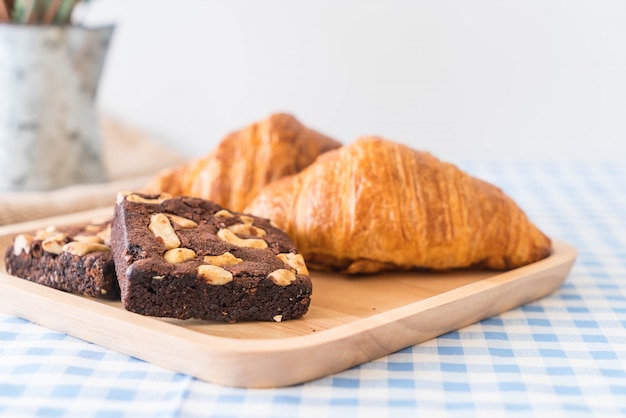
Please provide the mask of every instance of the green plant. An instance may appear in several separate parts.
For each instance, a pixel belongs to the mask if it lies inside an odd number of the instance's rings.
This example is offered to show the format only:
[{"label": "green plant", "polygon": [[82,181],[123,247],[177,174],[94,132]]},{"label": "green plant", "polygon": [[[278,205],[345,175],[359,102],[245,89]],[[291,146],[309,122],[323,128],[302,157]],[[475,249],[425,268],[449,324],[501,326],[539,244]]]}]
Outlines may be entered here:
[{"label": "green plant", "polygon": [[0,21],[27,24],[67,24],[71,23],[72,13],[77,4],[87,0],[0,0]]}]

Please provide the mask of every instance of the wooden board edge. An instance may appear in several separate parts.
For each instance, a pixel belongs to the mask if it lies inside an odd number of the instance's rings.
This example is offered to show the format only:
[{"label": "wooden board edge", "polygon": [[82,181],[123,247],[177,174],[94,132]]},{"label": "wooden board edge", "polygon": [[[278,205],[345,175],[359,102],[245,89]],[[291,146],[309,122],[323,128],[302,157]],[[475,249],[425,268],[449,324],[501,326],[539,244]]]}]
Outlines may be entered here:
[{"label": "wooden board edge", "polygon": [[[273,387],[293,385],[336,373],[469,325],[541,298],[557,290],[566,279],[577,257],[577,252],[573,247],[563,242],[557,242],[553,258],[449,291],[415,303],[322,332],[318,338],[303,337],[302,342],[308,339],[307,343],[294,346],[283,345],[282,350],[277,347],[272,351],[259,350],[240,352],[235,361],[226,366],[229,373],[216,377],[210,364],[200,364],[196,377],[235,387]],[[291,371],[281,374],[282,369]],[[328,357],[327,353],[333,353],[332,358]]]},{"label": "wooden board edge", "polygon": [[75,224],[109,216],[113,218],[113,206],[106,206],[104,207],[96,208],[85,211],[34,220],[15,224],[0,226],[0,237],[6,237],[44,228],[50,225],[58,226]]},{"label": "wooden board edge", "polygon": [[[12,296],[2,306],[3,311],[56,330],[200,379],[235,387],[272,387],[296,384],[332,374],[463,327],[544,296],[558,288],[567,276],[576,258],[575,248],[560,242],[555,245],[555,255],[541,262],[470,284],[412,304],[307,336],[267,340],[238,340],[203,334],[152,318],[138,315],[74,295],[68,294],[4,274],[0,283],[3,294]],[[24,310],[25,300],[48,308],[32,314]],[[155,348],[147,354],[141,348],[147,344]],[[444,325],[439,318],[447,318]]]}]

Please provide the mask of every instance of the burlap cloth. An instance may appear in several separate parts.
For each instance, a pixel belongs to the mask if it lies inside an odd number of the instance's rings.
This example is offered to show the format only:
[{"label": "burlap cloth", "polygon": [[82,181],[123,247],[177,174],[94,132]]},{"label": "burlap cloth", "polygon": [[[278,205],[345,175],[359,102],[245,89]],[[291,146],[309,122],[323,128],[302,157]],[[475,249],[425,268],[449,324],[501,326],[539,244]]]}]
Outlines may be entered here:
[{"label": "burlap cloth", "polygon": [[124,190],[135,190],[146,184],[149,179],[163,169],[181,164],[184,160],[182,156],[164,147],[142,131],[131,128],[108,117],[102,117],[101,122],[103,153],[103,160],[110,180],[106,183],[75,185],[52,191],[40,192],[0,192],[0,225],[4,225],[113,205],[118,192]]}]

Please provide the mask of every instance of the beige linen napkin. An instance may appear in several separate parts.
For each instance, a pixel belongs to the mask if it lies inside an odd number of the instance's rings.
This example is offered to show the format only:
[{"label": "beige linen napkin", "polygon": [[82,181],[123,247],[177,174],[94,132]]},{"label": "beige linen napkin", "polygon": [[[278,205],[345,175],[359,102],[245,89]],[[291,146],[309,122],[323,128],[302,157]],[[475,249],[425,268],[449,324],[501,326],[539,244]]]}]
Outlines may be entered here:
[{"label": "beige linen napkin", "polygon": [[103,160],[110,180],[105,183],[75,185],[51,191],[41,192],[0,192],[0,225],[4,225],[107,206],[114,204],[118,191],[138,189],[147,183],[150,178],[165,168],[177,166],[184,161],[183,157],[166,148],[141,131],[130,127],[108,117],[102,117],[101,122],[103,153]]}]

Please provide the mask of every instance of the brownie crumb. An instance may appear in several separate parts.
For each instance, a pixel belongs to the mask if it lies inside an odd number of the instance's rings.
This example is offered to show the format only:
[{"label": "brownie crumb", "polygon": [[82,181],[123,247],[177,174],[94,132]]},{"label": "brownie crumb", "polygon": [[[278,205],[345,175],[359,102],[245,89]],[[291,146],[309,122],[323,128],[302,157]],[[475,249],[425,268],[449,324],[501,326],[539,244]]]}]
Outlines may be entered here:
[{"label": "brownie crumb", "polygon": [[127,310],[149,316],[234,322],[254,320],[280,322],[301,317],[308,311],[312,289],[312,285],[304,260],[289,237],[266,219],[227,210],[213,202],[197,198],[132,193],[119,195],[112,224],[112,250],[121,291],[121,300]]},{"label": "brownie crumb", "polygon": [[63,227],[50,226],[32,233],[20,234],[14,238],[12,245],[7,248],[4,257],[7,272],[11,275],[63,291],[92,297],[110,299],[120,299],[120,292],[110,247],[110,220]]}]

